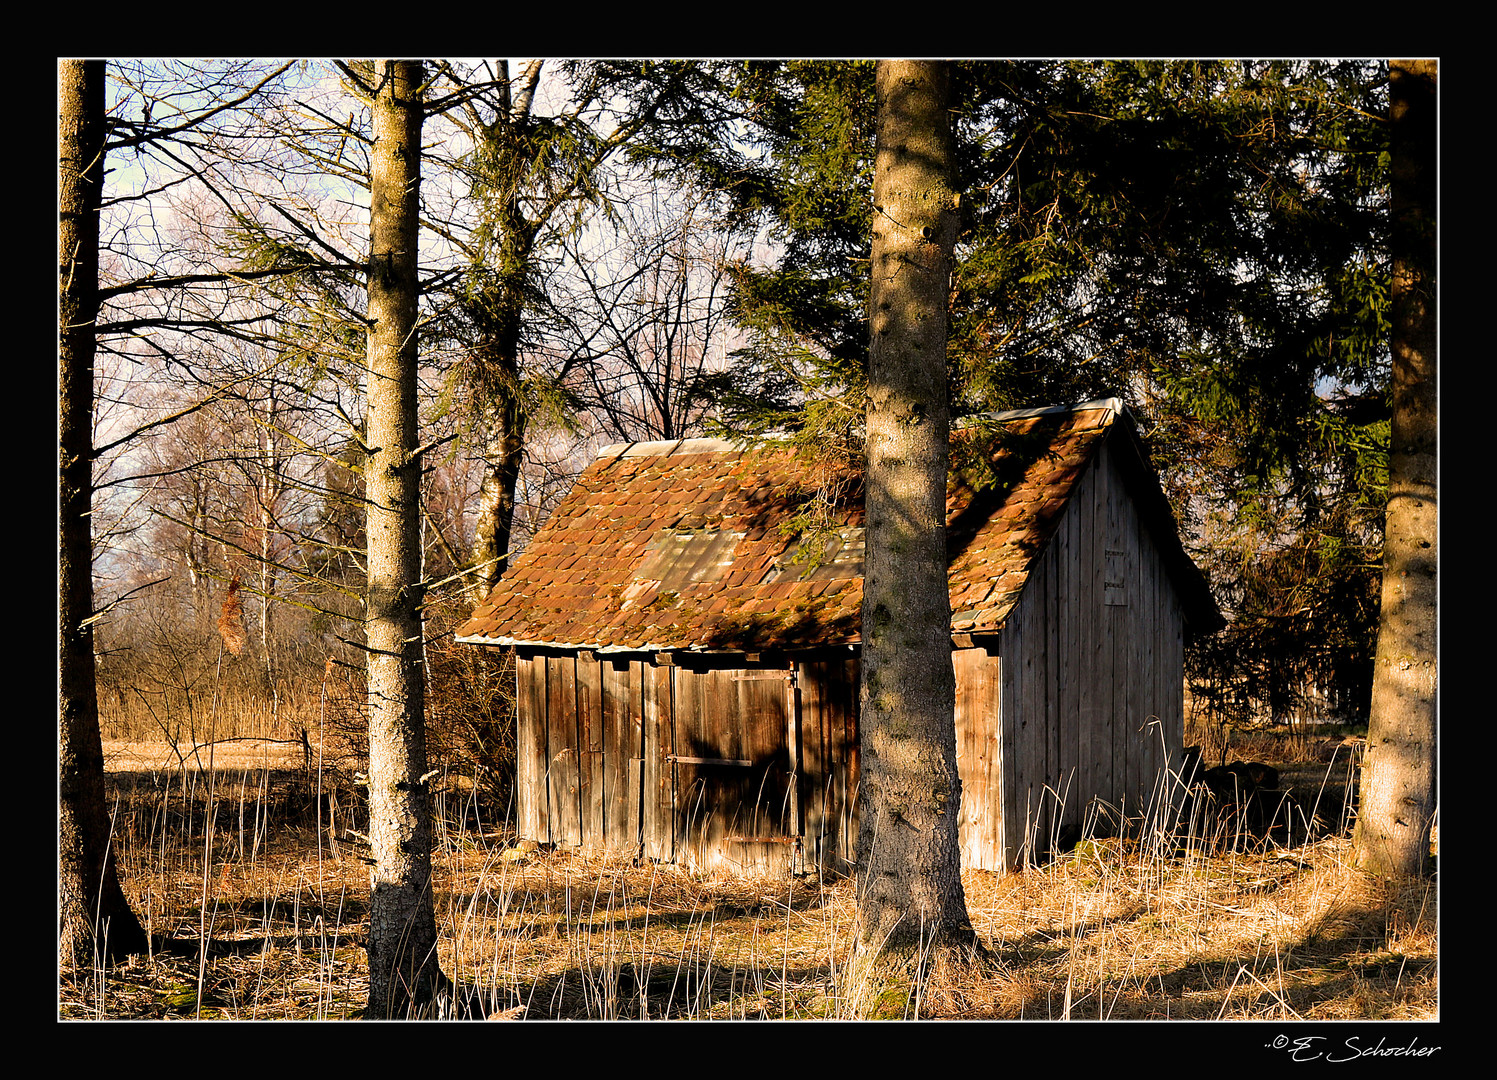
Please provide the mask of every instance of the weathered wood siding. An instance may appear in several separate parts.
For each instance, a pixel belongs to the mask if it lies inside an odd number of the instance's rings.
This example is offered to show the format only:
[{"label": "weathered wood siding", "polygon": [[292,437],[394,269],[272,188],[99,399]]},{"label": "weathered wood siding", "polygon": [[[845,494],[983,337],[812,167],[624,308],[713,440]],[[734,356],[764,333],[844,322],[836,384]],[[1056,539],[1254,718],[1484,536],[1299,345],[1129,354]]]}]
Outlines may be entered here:
[{"label": "weathered wood siding", "polygon": [[546,707],[546,658],[517,655],[515,662],[517,685],[517,732],[516,753],[517,829],[522,838],[551,842],[550,820],[547,811],[549,801],[548,730]]},{"label": "weathered wood siding", "polygon": [[[792,668],[689,668],[640,660],[599,657],[585,653],[517,656],[517,688],[520,704],[517,737],[518,826],[521,836],[567,847],[610,851],[753,873],[785,872],[795,854],[802,824],[798,762],[799,693]],[[847,762],[845,731],[833,739],[838,764]],[[839,793],[847,778],[844,767],[835,780]]]},{"label": "weathered wood siding", "polygon": [[643,709],[642,700],[643,664],[626,660],[600,662],[602,704],[601,761],[605,787],[601,804],[603,808],[604,847],[614,852],[633,855],[640,850],[640,813],[642,802]]},{"label": "weathered wood siding", "polygon": [[1054,848],[1066,826],[1089,826],[1097,813],[1143,818],[1151,809],[1160,772],[1183,740],[1183,618],[1162,559],[1128,493],[1110,446],[1104,447],[1073,496],[1053,540],[1030,573],[1024,595],[1007,620],[1000,639],[1001,658],[979,649],[957,651],[959,763],[963,779],[962,840],[966,866],[998,870],[1037,859]]},{"label": "weathered wood siding", "polygon": [[547,812],[551,823],[552,841],[566,847],[580,847],[582,840],[578,718],[577,713],[576,658],[570,655],[546,658],[546,684],[550,781]]},{"label": "weathered wood siding", "polygon": [[1000,659],[981,648],[957,649],[952,653],[956,682],[956,722],[958,772],[962,782],[960,812],[960,840],[964,865],[980,867],[993,859],[983,853],[999,841],[998,821],[991,811],[997,804],[1001,787],[1000,776],[1003,759],[997,715],[1001,669]]},{"label": "weathered wood siding", "polygon": [[643,784],[641,815],[642,855],[647,858],[659,861],[671,861],[676,857],[675,810],[676,770],[669,758],[675,745],[674,692],[675,668],[641,662],[643,711],[642,760]]}]

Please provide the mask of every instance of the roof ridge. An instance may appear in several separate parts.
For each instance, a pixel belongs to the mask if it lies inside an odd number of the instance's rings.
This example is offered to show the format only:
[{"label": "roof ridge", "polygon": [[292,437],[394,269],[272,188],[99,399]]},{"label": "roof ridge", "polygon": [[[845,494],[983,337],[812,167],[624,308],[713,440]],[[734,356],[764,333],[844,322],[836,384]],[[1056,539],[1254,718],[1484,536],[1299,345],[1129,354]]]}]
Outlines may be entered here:
[{"label": "roof ridge", "polygon": [[1126,413],[1126,407],[1121,398],[1114,396],[1106,398],[1095,399],[1073,405],[1062,405],[1037,407],[971,414],[957,420],[954,427],[980,420],[1003,421],[1039,416],[1094,410],[1109,410],[1116,416]]},{"label": "roof ridge", "polygon": [[727,439],[708,437],[695,437],[678,439],[615,443],[601,448],[596,454],[599,459],[610,457],[668,456],[679,454],[726,452],[741,452],[751,445],[748,439]]},{"label": "roof ridge", "polygon": [[[597,459],[626,457],[669,456],[680,454],[741,452],[751,447],[755,442],[748,438],[687,437],[689,438],[615,443],[599,448]],[[1121,416],[1125,411],[1125,406],[1119,397],[1113,396],[1071,405],[1045,406],[974,414],[957,419],[955,427],[979,420],[1005,421],[1030,417],[1102,409]],[[787,437],[771,435],[760,437],[785,441]]]}]

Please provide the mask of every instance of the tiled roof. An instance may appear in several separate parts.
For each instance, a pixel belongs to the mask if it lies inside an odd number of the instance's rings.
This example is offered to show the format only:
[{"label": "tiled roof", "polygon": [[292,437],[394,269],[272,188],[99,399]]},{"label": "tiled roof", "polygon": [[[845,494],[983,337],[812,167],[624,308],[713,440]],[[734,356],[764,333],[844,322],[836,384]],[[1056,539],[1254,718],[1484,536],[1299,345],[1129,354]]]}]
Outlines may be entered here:
[{"label": "tiled roof", "polygon": [[[860,479],[855,474],[817,474],[785,448],[739,448],[713,440],[610,446],[579,478],[575,487],[456,635],[475,642],[581,647],[596,650],[756,650],[856,643],[861,629],[863,512]],[[956,433],[947,501],[953,633],[997,631],[1016,601],[1034,559],[1053,533],[1068,497],[1117,415],[1110,401],[1091,407],[1007,415],[987,427]],[[843,496],[822,519],[816,538],[824,545],[821,563],[807,570],[806,560],[794,561],[800,543],[779,528],[830,480],[839,480]]]}]

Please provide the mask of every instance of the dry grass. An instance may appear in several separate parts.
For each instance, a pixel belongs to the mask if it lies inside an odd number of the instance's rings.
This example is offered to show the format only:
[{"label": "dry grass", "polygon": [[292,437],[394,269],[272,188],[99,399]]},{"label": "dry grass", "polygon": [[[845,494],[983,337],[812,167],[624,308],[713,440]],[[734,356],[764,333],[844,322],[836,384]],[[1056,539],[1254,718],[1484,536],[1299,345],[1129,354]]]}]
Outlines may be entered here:
[{"label": "dry grass", "polygon": [[971,1014],[995,1018],[1188,1019],[1432,1019],[1436,1016],[1434,886],[1385,887],[1349,867],[1349,842],[1332,837],[1293,849],[1250,854],[1193,855],[1167,860],[1143,857],[1120,841],[1088,842],[1047,870],[967,883],[974,924],[999,955],[1000,973],[975,990]]},{"label": "dry grass", "polygon": [[[991,967],[950,970],[938,984],[898,1003],[893,1015],[970,1019],[1436,1019],[1438,1011],[1435,885],[1387,886],[1352,869],[1345,832],[1336,828],[1302,846],[1256,851],[1181,852],[1172,845],[1089,839],[1050,865],[1020,874],[967,873],[964,878],[972,923],[995,957]],[[855,900],[850,881],[709,879],[677,867],[514,847],[511,835],[476,823],[455,786],[438,803],[443,822],[435,865],[443,970],[477,993],[491,1014],[530,1019],[710,1018],[715,1019],[852,1018],[857,992],[845,975]],[[63,1018],[331,1019],[357,1015],[368,987],[360,936],[367,911],[368,870],[347,837],[349,798],[321,802],[322,831],[305,773],[216,757],[214,834],[205,872],[206,776],[195,771],[114,772],[117,840],[126,889],[159,946],[154,954],[110,970],[62,972],[59,1007]],[[1326,798],[1323,818],[1337,824],[1341,802]]]}]

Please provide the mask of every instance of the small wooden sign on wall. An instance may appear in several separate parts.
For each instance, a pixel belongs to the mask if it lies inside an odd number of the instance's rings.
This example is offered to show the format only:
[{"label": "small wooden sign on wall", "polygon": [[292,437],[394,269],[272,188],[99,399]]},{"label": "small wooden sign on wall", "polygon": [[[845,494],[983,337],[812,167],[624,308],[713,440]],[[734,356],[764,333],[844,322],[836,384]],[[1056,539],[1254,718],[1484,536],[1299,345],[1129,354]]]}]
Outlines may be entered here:
[{"label": "small wooden sign on wall", "polygon": [[1104,580],[1104,601],[1107,606],[1128,606],[1126,584],[1128,579],[1129,565],[1128,551],[1107,549],[1105,553],[1106,562]]}]

